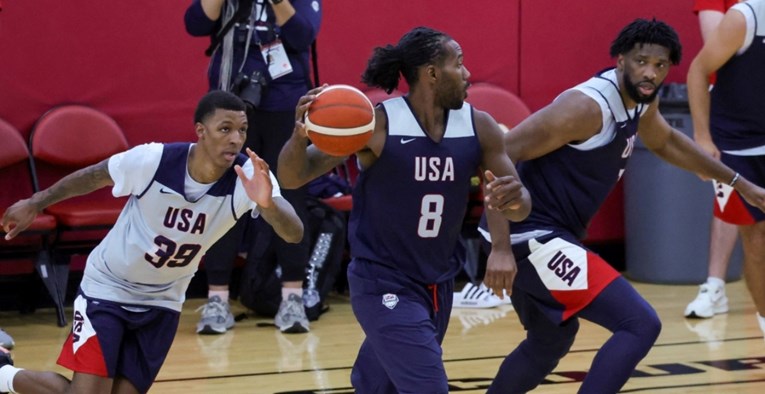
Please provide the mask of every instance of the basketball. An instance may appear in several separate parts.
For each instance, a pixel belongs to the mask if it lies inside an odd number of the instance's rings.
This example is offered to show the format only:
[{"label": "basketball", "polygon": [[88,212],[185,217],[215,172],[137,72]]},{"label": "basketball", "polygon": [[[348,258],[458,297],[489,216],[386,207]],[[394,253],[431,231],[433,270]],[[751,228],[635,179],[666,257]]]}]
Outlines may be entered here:
[{"label": "basketball", "polygon": [[350,155],[363,148],[371,137],[375,126],[375,115],[374,108],[371,102],[363,92],[349,85],[331,85],[318,94],[307,110],[305,122],[308,137],[317,148],[327,154],[341,157]]}]

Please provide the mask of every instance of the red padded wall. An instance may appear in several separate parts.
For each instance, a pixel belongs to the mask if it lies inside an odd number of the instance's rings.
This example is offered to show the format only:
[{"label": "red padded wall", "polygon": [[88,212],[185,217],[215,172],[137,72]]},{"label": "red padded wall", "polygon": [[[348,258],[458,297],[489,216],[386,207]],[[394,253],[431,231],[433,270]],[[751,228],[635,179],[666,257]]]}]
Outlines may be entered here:
[{"label": "red padded wall", "polygon": [[[318,43],[320,73],[322,82],[333,83],[346,83],[360,87],[360,76],[374,47],[396,42],[407,31],[416,26],[424,25],[447,32],[461,45],[465,56],[464,61],[474,82],[489,81],[513,92],[518,91],[518,39],[519,25],[518,14],[521,0],[486,0],[478,4],[461,1],[427,0],[408,1],[346,0],[324,0],[325,6],[323,24]],[[407,90],[402,82],[401,90]]]},{"label": "red padded wall", "polygon": [[112,116],[123,128],[131,145],[148,141],[188,140],[195,138],[193,131],[192,110],[199,96],[206,91],[205,73],[207,64],[203,52],[207,40],[188,37],[183,25],[183,13],[188,2],[139,0],[108,2],[80,0],[60,1],[52,0],[6,2],[0,19],[0,115],[26,134],[41,115],[54,106],[66,103],[79,103],[95,107]]},{"label": "red padded wall", "polygon": [[609,57],[610,43],[625,25],[638,17],[649,19],[655,17],[668,23],[676,29],[683,45],[683,58],[680,65],[672,68],[668,77],[668,82],[684,82],[689,63],[701,47],[701,40],[695,15],[691,12],[693,0],[668,1],[650,0],[637,1],[619,0],[608,1],[522,0],[521,5],[520,58],[520,96],[533,111],[540,109],[557,96],[561,91],[581,82],[603,68],[615,65],[615,61]]},{"label": "red padded wall", "polygon": [[[196,101],[207,89],[206,76],[207,58],[202,55],[209,40],[188,36],[183,25],[183,14],[190,1],[135,0],[122,2],[36,0],[5,2],[0,18],[0,115],[26,135],[37,118],[54,106],[71,102],[90,105],[111,115],[123,128],[131,145],[151,141],[194,140],[191,117]],[[318,43],[320,76],[323,82],[350,84],[361,88],[360,76],[373,47],[396,41],[404,32],[417,25],[426,25],[449,32],[462,46],[473,82],[489,82],[519,95],[532,111],[539,109],[563,90],[583,80],[596,71],[614,63],[608,56],[609,44],[620,28],[636,17],[656,17],[667,21],[677,29],[684,44],[684,62],[670,72],[669,81],[683,81],[690,60],[700,47],[697,23],[691,11],[692,1],[632,0],[486,0],[479,2],[432,0],[324,0],[324,20]],[[620,239],[623,235],[621,194],[617,193],[606,205],[593,224],[592,232],[608,239]]]}]

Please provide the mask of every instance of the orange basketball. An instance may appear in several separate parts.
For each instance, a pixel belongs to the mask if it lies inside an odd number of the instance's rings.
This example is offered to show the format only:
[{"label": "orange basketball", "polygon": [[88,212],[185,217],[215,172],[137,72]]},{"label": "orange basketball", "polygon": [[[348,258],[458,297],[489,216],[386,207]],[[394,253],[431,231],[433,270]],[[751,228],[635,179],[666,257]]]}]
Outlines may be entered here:
[{"label": "orange basketball", "polygon": [[318,94],[309,107],[305,117],[305,121],[308,137],[318,149],[332,156],[349,156],[364,147],[371,136],[375,125],[375,115],[373,105],[363,92],[351,86],[345,85],[331,85]]}]

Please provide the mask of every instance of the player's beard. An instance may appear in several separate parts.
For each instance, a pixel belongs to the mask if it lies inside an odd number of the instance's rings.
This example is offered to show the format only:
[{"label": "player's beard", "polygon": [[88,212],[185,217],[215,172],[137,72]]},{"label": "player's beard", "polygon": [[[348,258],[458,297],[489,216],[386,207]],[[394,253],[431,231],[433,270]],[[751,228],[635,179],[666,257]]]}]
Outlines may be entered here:
[{"label": "player's beard", "polygon": [[632,83],[628,76],[626,72],[623,75],[623,84],[628,95],[634,101],[639,104],[644,104],[652,102],[655,99],[663,84],[663,83],[656,85],[653,93],[647,96],[642,95],[639,91],[636,84]]},{"label": "player's beard", "polygon": [[449,110],[458,110],[463,107],[466,95],[466,85],[452,81],[450,82],[446,82],[441,84],[436,87],[436,99],[438,104],[442,107]]}]

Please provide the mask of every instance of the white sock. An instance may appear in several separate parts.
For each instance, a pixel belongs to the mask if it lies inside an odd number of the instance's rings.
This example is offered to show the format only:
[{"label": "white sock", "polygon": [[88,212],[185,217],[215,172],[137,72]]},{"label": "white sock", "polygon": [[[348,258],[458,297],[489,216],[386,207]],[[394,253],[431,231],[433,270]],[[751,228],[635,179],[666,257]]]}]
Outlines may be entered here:
[{"label": "white sock", "polygon": [[300,297],[302,298],[303,294],[303,290],[304,289],[300,288],[282,287],[282,298],[283,300],[287,300],[290,294],[295,294]]},{"label": "white sock", "polygon": [[709,276],[711,277],[708,277],[706,283],[711,285],[717,288],[720,288],[724,290],[725,282],[723,279]]},{"label": "white sock", "polygon": [[229,290],[209,290],[208,293],[208,299],[213,297],[214,296],[218,296],[223,302],[228,303],[229,299]]},{"label": "white sock", "polygon": [[16,374],[22,370],[21,368],[17,368],[11,365],[6,365],[0,368],[0,392],[4,392],[15,393],[13,386],[13,380]]},{"label": "white sock", "polygon": [[760,327],[763,332],[764,335],[765,333],[765,317],[762,316],[758,313],[756,313],[756,314],[759,324]]}]

